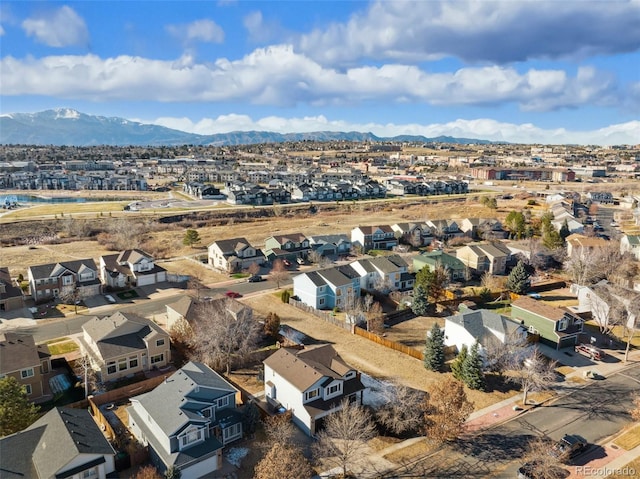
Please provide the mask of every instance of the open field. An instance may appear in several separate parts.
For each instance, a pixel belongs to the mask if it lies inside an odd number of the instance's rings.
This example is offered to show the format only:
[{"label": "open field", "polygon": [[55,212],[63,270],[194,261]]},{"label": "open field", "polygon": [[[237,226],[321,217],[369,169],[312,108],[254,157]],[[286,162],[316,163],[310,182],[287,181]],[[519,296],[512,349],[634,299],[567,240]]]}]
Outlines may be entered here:
[{"label": "open field", "polygon": [[444,319],[430,316],[418,316],[417,318],[402,322],[385,330],[385,338],[414,348],[414,349],[422,351],[424,348],[427,330],[428,332],[436,321],[439,325],[444,328]]},{"label": "open field", "polygon": [[[428,390],[430,384],[442,377],[441,373],[432,372],[425,369],[422,362],[402,353],[386,348],[362,337],[353,335],[346,330],[325,322],[308,313],[299,310],[287,304],[283,304],[274,294],[265,294],[240,300],[255,309],[258,314],[266,315],[270,312],[277,312],[283,323],[288,325],[319,341],[331,343],[345,361],[359,370],[374,377],[399,382],[419,390]],[[498,391],[484,393],[467,389],[467,394],[477,410],[505,399],[513,395],[515,391],[502,392]]]},{"label": "open field", "polygon": [[209,268],[200,262],[188,259],[177,259],[179,260],[163,261],[156,262],[158,265],[164,268],[169,272],[179,274],[187,274],[194,277],[199,278],[200,282],[204,284],[208,284],[228,280],[229,276],[221,272]]}]

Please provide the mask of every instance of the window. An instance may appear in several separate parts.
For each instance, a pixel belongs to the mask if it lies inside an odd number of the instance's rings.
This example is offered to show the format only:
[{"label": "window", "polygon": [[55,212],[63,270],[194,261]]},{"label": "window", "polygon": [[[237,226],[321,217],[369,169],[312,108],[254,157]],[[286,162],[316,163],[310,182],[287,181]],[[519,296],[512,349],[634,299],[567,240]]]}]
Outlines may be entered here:
[{"label": "window", "polygon": [[32,389],[31,385],[27,384],[26,386],[25,384],[25,391],[28,396],[32,394]]},{"label": "window", "polygon": [[239,436],[241,433],[241,424],[239,423],[231,426],[223,430],[223,437],[225,441],[232,439]]},{"label": "window", "polygon": [[189,431],[188,431],[180,438],[181,442],[181,446],[186,446],[193,443],[198,442],[202,439],[202,429],[194,429]]},{"label": "window", "polygon": [[107,373],[108,375],[115,374],[116,372],[116,365],[115,361],[109,361],[107,364]]},{"label": "window", "polygon": [[29,368],[27,369],[21,370],[21,378],[26,379],[24,378],[29,378],[34,376],[34,370],[33,368]]},{"label": "window", "polygon": [[164,356],[163,354],[159,354],[151,357],[151,364],[154,364],[165,361],[164,360]]},{"label": "window", "polygon": [[211,407],[207,407],[209,408],[206,408],[201,411],[204,417],[209,418],[213,417],[212,416],[212,411],[213,411]]},{"label": "window", "polygon": [[324,298],[320,298],[319,300],[319,304],[322,305],[326,304],[325,303],[325,299]]},{"label": "window", "polygon": [[309,400],[314,398],[318,396],[319,395],[319,391],[318,389],[314,389],[305,393],[305,400]]},{"label": "window", "polygon": [[127,363],[127,359],[125,358],[118,360],[118,370],[121,371],[128,369]]},{"label": "window", "polygon": [[130,357],[129,360],[129,368],[134,368],[138,367],[138,358],[136,357]]},{"label": "window", "polygon": [[65,276],[63,276],[62,280],[62,284],[65,285],[71,285],[73,282],[73,276],[69,275]]},{"label": "window", "polygon": [[160,347],[164,345],[165,343],[165,339],[159,339],[157,340],[156,341],[156,347]]},{"label": "window", "polygon": [[226,396],[222,398],[219,398],[217,401],[217,408],[221,408],[225,407],[229,405],[229,398],[230,397]]},{"label": "window", "polygon": [[568,325],[568,321],[565,317],[558,322],[558,331],[563,331],[567,329]]},{"label": "window", "polygon": [[83,479],[97,477],[98,475],[97,467],[93,467],[93,468],[86,470],[82,472],[82,477]]},{"label": "window", "polygon": [[326,396],[337,394],[341,389],[341,384],[336,384],[331,386],[327,389]]}]

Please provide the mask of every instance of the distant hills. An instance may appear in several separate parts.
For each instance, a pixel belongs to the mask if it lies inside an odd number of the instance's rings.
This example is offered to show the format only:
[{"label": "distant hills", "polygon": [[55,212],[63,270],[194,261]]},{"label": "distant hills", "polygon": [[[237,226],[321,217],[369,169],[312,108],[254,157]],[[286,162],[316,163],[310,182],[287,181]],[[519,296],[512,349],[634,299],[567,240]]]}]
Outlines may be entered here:
[{"label": "distant hills", "polygon": [[175,146],[187,144],[220,146],[267,143],[281,143],[289,141],[350,141],[428,142],[462,144],[491,144],[488,140],[473,139],[444,136],[429,138],[422,136],[401,135],[394,137],[379,137],[369,132],[341,132],[325,131],[283,134],[264,131],[238,131],[209,135],[202,135],[185,132],[156,125],[144,124],[116,117],[105,117],[85,114],[72,109],[62,108],[35,113],[14,113],[0,116],[0,144],[9,144],[87,146],[107,145],[114,146]]}]

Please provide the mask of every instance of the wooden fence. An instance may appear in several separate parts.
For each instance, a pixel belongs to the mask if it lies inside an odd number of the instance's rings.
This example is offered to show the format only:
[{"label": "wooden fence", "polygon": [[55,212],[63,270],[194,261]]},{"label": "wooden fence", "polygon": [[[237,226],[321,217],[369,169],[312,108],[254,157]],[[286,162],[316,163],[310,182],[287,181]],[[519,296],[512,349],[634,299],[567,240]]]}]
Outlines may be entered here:
[{"label": "wooden fence", "polygon": [[354,329],[354,333],[388,348],[398,351],[420,360],[424,360],[424,356],[423,352],[397,342],[386,339],[356,326]]},{"label": "wooden fence", "polygon": [[352,326],[351,324],[334,316],[332,312],[329,311],[319,310],[309,306],[300,301],[289,298],[289,304],[299,309],[312,314],[321,319],[342,328],[350,331]]}]

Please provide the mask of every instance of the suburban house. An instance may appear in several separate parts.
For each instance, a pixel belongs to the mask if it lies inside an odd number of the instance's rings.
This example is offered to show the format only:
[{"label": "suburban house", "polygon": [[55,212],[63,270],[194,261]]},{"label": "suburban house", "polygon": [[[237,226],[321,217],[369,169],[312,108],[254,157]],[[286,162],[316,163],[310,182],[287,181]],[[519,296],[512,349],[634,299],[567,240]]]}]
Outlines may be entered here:
[{"label": "suburban house", "polygon": [[303,273],[293,277],[294,295],[298,297],[303,303],[316,309],[331,309],[335,308],[344,309],[354,304],[354,300],[360,298],[360,276],[350,265],[336,267]]},{"label": "suburban house", "polygon": [[102,289],[97,266],[92,258],[77,260],[33,266],[29,266],[28,271],[29,286],[31,295],[36,303],[42,302],[56,298],[64,298],[71,295],[78,299],[98,295]]},{"label": "suburban house", "polygon": [[429,245],[433,241],[433,237],[431,233],[431,229],[420,223],[398,223],[391,226],[395,233],[396,238],[402,242],[415,247],[419,247]]},{"label": "suburban house", "polygon": [[540,342],[556,349],[571,347],[576,344],[583,329],[583,320],[574,314],[564,309],[555,307],[541,301],[528,297],[521,297],[512,303],[511,315],[513,320],[517,321],[527,327],[530,334],[539,336]]},{"label": "suburban house", "polygon": [[330,235],[317,235],[308,237],[309,243],[312,251],[316,252],[322,256],[335,256],[346,255],[351,252],[352,244],[350,238],[345,234],[332,234]]},{"label": "suburban house", "polygon": [[101,381],[111,381],[136,373],[167,366],[170,359],[170,338],[168,334],[151,320],[130,313],[116,312],[110,316],[102,318],[94,317],[82,325],[83,333],[80,339],[82,353],[89,356],[92,367],[98,375]]},{"label": "suburban house", "polygon": [[611,321],[618,325],[624,317],[627,321],[626,326],[632,329],[636,321],[636,314],[632,311],[628,311],[623,309],[618,313],[622,315],[614,318],[617,314],[611,310],[609,305],[610,297],[621,304],[624,307],[628,305],[628,302],[634,300],[629,298],[622,298],[617,295],[613,294],[613,290],[608,290],[609,286],[607,280],[603,280],[591,287],[572,284],[570,289],[571,293],[576,295],[578,299],[578,307],[571,307],[571,310],[579,314],[590,313],[593,320],[597,323],[599,327],[607,327]]},{"label": "suburban house", "polygon": [[14,284],[11,278],[9,270],[7,267],[0,267],[0,311],[11,311],[24,307],[24,302],[21,288]]},{"label": "suburban house", "polygon": [[269,261],[278,259],[294,261],[298,258],[307,259],[311,249],[309,241],[307,237],[301,233],[291,233],[293,234],[272,236],[266,239],[265,244],[265,255]]},{"label": "suburban house", "polygon": [[620,250],[622,254],[629,252],[634,256],[636,260],[640,261],[640,235],[623,235],[620,240]]},{"label": "suburban house", "polygon": [[464,263],[455,256],[451,255],[440,250],[435,250],[430,252],[424,252],[418,255],[413,258],[413,269],[415,273],[426,267],[429,271],[433,271],[439,266],[443,266],[448,275],[450,281],[464,281],[467,268]]},{"label": "suburban house", "polygon": [[572,217],[568,217],[556,220],[551,222],[554,227],[558,231],[560,231],[566,223],[568,230],[571,234],[580,234],[584,233],[584,225],[579,221]]},{"label": "suburban house", "polygon": [[499,220],[495,219],[469,218],[465,218],[458,222],[459,229],[467,236],[473,239],[482,239],[486,240],[495,239],[503,239],[508,236],[508,232],[504,231],[502,224]]},{"label": "suburban house", "polygon": [[594,237],[589,237],[578,234],[571,234],[566,239],[567,255],[571,258],[579,258],[583,259],[588,258],[591,253],[600,249],[603,249],[609,245],[609,241],[602,238]]},{"label": "suburban house", "polygon": [[0,478],[55,479],[81,479],[86,478],[105,479],[115,472],[115,457],[116,453],[86,408],[57,407],[49,411],[26,429],[0,439]]},{"label": "suburban house", "polygon": [[452,238],[464,236],[464,232],[460,229],[458,224],[455,220],[447,219],[426,220],[426,226],[430,229],[433,236],[439,240],[444,241]]},{"label": "suburban house", "polygon": [[390,256],[380,256],[357,260],[351,263],[351,267],[360,275],[360,286],[362,290],[374,290],[387,291],[411,289],[415,281],[415,277],[408,272],[408,265],[399,255],[392,255]]},{"label": "suburban house", "polygon": [[232,238],[234,239],[220,240],[216,241],[208,246],[208,261],[210,266],[225,271],[232,272],[236,272],[248,269],[253,264],[262,265],[265,261],[262,251],[253,247],[245,238]]},{"label": "suburban house", "polygon": [[239,391],[217,373],[204,364],[197,362],[189,362],[150,392],[131,398],[131,405],[127,409],[129,416],[129,429],[139,442],[148,447],[152,462],[161,472],[171,467],[179,470],[184,478],[194,478],[201,477],[220,468],[222,464],[222,450],[224,446],[243,437],[241,415],[236,409],[239,396]]},{"label": "suburban house", "polygon": [[614,202],[613,194],[610,192],[598,192],[594,191],[586,193],[586,197],[595,203],[608,204],[613,204]]},{"label": "suburban house", "polygon": [[445,346],[455,346],[458,353],[464,345],[470,349],[477,341],[480,346],[479,350],[482,355],[488,347],[495,345],[503,345],[509,340],[527,340],[527,329],[518,323],[507,317],[485,309],[474,310],[464,309],[457,314],[445,318]]},{"label": "suburban house", "polygon": [[323,427],[324,418],[330,414],[341,409],[343,400],[362,402],[362,395],[365,388],[360,379],[360,374],[343,361],[330,343],[311,346],[306,346],[302,349],[281,348],[263,361],[264,367],[265,396],[268,404],[276,409],[282,407],[292,412],[293,422],[307,434],[313,435]]},{"label": "suburban house", "polygon": [[474,243],[468,244],[460,248],[456,252],[456,257],[466,266],[472,269],[475,273],[481,274],[485,272],[492,274],[500,275],[505,274],[507,263],[511,255],[510,251],[504,244],[497,242],[491,243]]},{"label": "suburban house", "polygon": [[155,264],[153,259],[150,255],[139,249],[129,249],[116,254],[100,256],[100,274],[103,282],[107,287],[118,289],[140,286],[145,286],[167,281],[167,273],[165,269]]},{"label": "suburban house", "polygon": [[210,298],[199,300],[195,300],[189,296],[185,295],[176,301],[166,305],[167,322],[166,326],[169,331],[178,323],[184,319],[189,325],[196,316],[199,308],[206,304],[211,310],[215,310],[222,311],[236,319],[253,317],[253,312],[252,308],[234,299],[222,295],[217,298]]},{"label": "suburban house", "polygon": [[34,402],[50,399],[45,387],[45,375],[51,370],[50,353],[46,344],[36,346],[33,336],[17,334],[7,331],[0,333],[0,377],[10,376],[15,378],[25,388],[28,398]]},{"label": "suburban house", "polygon": [[359,226],[351,230],[351,242],[362,249],[362,253],[365,253],[371,250],[389,250],[398,245],[394,230],[388,225],[382,225],[378,226]]}]

